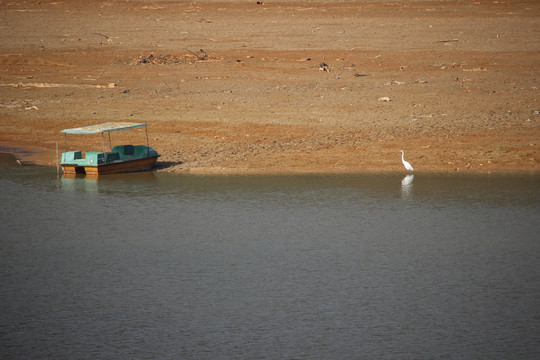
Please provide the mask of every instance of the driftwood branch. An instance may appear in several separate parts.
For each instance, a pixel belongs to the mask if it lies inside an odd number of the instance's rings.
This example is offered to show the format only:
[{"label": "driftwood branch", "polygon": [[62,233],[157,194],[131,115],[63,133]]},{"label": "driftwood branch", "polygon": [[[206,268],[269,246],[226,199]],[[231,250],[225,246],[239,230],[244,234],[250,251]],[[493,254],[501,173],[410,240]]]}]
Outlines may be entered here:
[{"label": "driftwood branch", "polygon": [[112,39],[108,36],[100,33],[94,32],[93,34],[104,37],[105,38],[108,40]]},{"label": "driftwood branch", "polygon": [[199,53],[196,53],[188,49],[184,49],[189,52],[195,56],[200,60],[204,60],[208,58],[208,56],[204,50],[202,49],[199,50]]}]

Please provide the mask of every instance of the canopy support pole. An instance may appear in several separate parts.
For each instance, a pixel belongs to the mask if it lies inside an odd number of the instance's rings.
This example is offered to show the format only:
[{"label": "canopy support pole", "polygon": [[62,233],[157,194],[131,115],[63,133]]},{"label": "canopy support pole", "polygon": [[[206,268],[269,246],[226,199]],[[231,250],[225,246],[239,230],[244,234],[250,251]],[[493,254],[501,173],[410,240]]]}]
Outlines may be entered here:
[{"label": "canopy support pole", "polygon": [[145,129],[147,144],[147,157],[149,157],[149,140],[147,128],[147,125],[145,125]]},{"label": "canopy support pole", "polygon": [[105,145],[104,132],[102,132],[102,149],[105,154]]},{"label": "canopy support pole", "polygon": [[110,131],[108,132],[109,138],[109,146],[111,152],[112,149],[111,137],[111,133]]},{"label": "canopy support pole", "polygon": [[65,134],[65,150],[67,153],[68,149],[67,134],[68,133],[63,133]]},{"label": "canopy support pole", "polygon": [[59,176],[60,172],[60,168],[59,151],[59,146],[57,141],[56,144],[56,163],[57,173]]}]

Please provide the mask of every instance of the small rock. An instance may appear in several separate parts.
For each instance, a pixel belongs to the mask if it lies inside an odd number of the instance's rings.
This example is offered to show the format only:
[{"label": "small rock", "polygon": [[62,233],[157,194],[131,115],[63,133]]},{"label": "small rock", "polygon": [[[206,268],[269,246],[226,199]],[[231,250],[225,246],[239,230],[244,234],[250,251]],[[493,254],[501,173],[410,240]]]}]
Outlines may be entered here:
[{"label": "small rock", "polygon": [[388,97],[382,97],[378,99],[378,101],[383,102],[388,102],[392,100]]},{"label": "small rock", "polygon": [[329,69],[329,66],[325,63],[324,62],[319,64],[319,70],[327,72],[331,71]]}]

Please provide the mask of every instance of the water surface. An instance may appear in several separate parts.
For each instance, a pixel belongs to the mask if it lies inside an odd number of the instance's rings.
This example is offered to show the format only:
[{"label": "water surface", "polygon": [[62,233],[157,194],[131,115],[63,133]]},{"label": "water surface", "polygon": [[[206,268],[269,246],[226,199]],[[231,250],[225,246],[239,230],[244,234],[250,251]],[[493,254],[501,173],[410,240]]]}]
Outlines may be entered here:
[{"label": "water surface", "polygon": [[3,166],[0,170],[0,267],[1,275],[0,356],[4,358],[64,358],[229,359],[464,358],[534,358],[540,354],[540,203],[540,176],[530,175],[462,176],[336,175],[270,176],[203,176],[145,173],[95,178],[58,178],[53,168]]}]

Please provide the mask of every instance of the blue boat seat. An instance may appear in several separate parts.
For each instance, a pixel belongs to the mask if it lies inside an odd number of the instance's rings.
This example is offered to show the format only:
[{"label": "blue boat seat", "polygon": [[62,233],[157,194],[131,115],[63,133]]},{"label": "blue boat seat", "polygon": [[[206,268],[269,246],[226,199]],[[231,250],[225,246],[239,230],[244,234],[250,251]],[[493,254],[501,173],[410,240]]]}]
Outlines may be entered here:
[{"label": "blue boat seat", "polygon": [[134,154],[136,158],[144,158],[148,157],[149,153],[149,147],[142,145],[136,145],[134,151],[135,149]]},{"label": "blue boat seat", "polygon": [[127,156],[135,155],[134,154],[134,146],[132,145],[123,145],[123,154]]},{"label": "blue boat seat", "polygon": [[77,160],[82,160],[82,155],[81,151],[68,151],[70,152],[66,152],[62,153],[62,157],[61,162],[65,164],[73,163],[77,163]]},{"label": "blue boat seat", "polygon": [[159,154],[153,149],[147,146],[143,145],[117,145],[112,148],[111,153],[118,153],[120,158],[118,159],[126,161],[145,158],[155,156],[159,156]]},{"label": "blue boat seat", "polygon": [[105,153],[101,152],[90,151],[92,152],[86,152],[86,158],[85,165],[89,166],[93,166],[100,165],[105,163]]},{"label": "blue boat seat", "polygon": [[111,152],[106,154],[106,163],[111,163],[120,160],[120,154],[117,152]]}]

